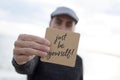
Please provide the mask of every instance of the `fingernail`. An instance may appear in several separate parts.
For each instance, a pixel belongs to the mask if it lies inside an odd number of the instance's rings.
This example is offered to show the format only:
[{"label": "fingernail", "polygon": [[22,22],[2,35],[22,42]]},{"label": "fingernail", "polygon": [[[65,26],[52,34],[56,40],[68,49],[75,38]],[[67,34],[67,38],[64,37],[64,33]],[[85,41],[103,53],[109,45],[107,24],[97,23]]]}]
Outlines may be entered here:
[{"label": "fingernail", "polygon": [[46,43],[45,44],[49,46],[50,45],[50,41],[46,39]]},{"label": "fingernail", "polygon": [[47,55],[47,53],[46,52],[42,52],[42,57],[48,56]]},{"label": "fingernail", "polygon": [[50,49],[50,47],[46,47],[47,53]]}]

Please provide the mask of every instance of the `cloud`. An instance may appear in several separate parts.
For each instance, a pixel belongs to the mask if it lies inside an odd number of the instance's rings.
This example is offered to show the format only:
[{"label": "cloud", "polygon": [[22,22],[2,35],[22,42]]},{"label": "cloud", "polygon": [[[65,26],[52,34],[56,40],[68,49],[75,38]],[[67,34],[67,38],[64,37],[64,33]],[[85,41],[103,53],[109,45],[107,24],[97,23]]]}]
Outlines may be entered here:
[{"label": "cloud", "polygon": [[[34,34],[39,36],[43,36],[45,32],[44,32],[46,27],[47,27],[49,22],[50,14],[56,7],[61,6],[67,6],[75,10],[80,19],[78,24],[77,25],[76,31],[81,33],[81,47],[88,49],[88,48],[91,49],[101,50],[104,48],[109,52],[109,48],[110,49],[114,47],[109,47],[110,42],[108,42],[112,35],[112,43],[116,42],[115,45],[113,43],[112,46],[118,45],[117,44],[119,39],[115,37],[120,37],[119,34],[119,28],[120,24],[119,23],[120,19],[119,15],[114,14],[112,15],[111,16],[112,11],[113,13],[117,13],[117,11],[119,8],[119,4],[117,0],[91,0],[93,1],[85,0],[76,1],[70,0],[65,0],[67,1],[59,0],[57,3],[55,0],[51,1],[45,0],[19,0],[21,1],[15,0],[8,1],[3,0],[0,4],[0,26],[2,26],[0,29],[0,33],[3,34],[1,33],[18,36],[20,33]],[[117,48],[119,47],[115,46],[113,51],[117,51],[120,52]],[[115,6],[116,10],[114,10],[113,6]],[[99,42],[101,42],[102,41],[101,45]],[[105,47],[103,47],[103,43],[104,45]],[[108,10],[109,12],[109,13],[107,12]],[[87,46],[87,47],[85,46],[86,44]],[[116,6],[114,5],[117,4]]]},{"label": "cloud", "polygon": [[40,24],[39,22],[43,23],[48,22],[50,18],[50,14],[56,7],[61,6],[67,6],[73,9],[77,12],[77,15],[81,18],[83,16],[89,16],[87,17],[94,15],[96,13],[101,13],[105,14],[103,13],[110,14],[119,14],[119,6],[120,8],[119,4],[120,4],[117,0],[112,1],[114,0],[91,0],[93,1],[85,0],[76,1],[70,0],[72,1],[66,0],[65,2],[62,0],[57,1],[57,3],[55,0],[51,1],[45,0],[40,1],[42,0],[10,0],[12,1],[6,0],[8,1],[5,0],[1,1],[0,2],[0,6],[1,10],[6,11],[7,13],[4,17],[4,19],[9,21],[24,22],[29,23]]},{"label": "cloud", "polygon": [[[12,54],[8,57],[13,48],[14,40],[16,40],[19,34],[23,33],[24,34],[30,34],[42,37],[44,37],[46,29],[47,26],[48,28],[49,23],[50,13],[59,6],[67,6],[75,10],[80,20],[76,27],[76,32],[79,32],[81,35],[79,45],[79,49],[78,53],[84,60],[89,65],[85,65],[85,68],[88,69],[87,74],[86,76],[90,78],[97,79],[98,76],[94,78],[93,74],[89,77],[89,73],[90,75],[92,70],[95,73],[99,71],[101,72],[102,69],[106,69],[108,66],[99,70],[98,71],[99,66],[98,61],[99,63],[101,62],[101,58],[103,58],[101,54],[107,54],[102,61],[109,59],[104,63],[108,62],[109,62],[111,66],[111,61],[113,64],[118,61],[118,58],[115,62],[113,59],[120,56],[120,46],[119,48],[120,42],[120,13],[120,1],[118,0],[57,0],[59,1],[53,0],[5,0],[1,0],[0,3],[0,32],[1,42],[2,56],[6,56],[6,60],[9,59]],[[116,67],[118,63],[115,64],[115,65],[109,68],[108,70],[109,72],[112,67],[112,71],[115,75],[119,74],[117,73],[119,72],[113,72],[113,70],[120,71]],[[111,55],[116,57],[110,59],[107,57],[112,57],[107,55]],[[113,73],[109,74],[108,75],[108,76],[117,77],[112,75],[112,74]],[[98,53],[96,54],[90,54],[92,53]],[[97,73],[97,75],[102,75],[98,73]],[[6,51],[5,51],[7,48],[7,54]],[[103,63],[102,63],[103,66],[105,64]],[[92,69],[97,68],[94,70]],[[95,65],[98,64],[98,66]],[[94,68],[92,67],[95,66]]]},{"label": "cloud", "polygon": [[78,0],[80,1],[75,1],[73,2],[75,6],[76,5],[80,7],[78,9],[81,7],[84,9],[85,13],[89,13],[87,15],[91,14],[89,15],[96,13],[103,13],[116,15],[120,15],[120,1],[118,0]]},{"label": "cloud", "polygon": [[46,9],[45,5],[44,5],[41,3],[37,4],[39,3],[31,4],[27,3],[23,1],[11,0],[12,1],[7,0],[9,1],[0,1],[0,8],[2,11],[6,11],[7,13],[7,15],[1,17],[3,17],[2,19],[10,21],[21,22],[33,23],[37,23],[41,21],[41,22],[46,21],[48,21],[49,17],[50,16],[45,16],[49,14],[50,13],[46,12],[46,10],[48,11],[49,9]]},{"label": "cloud", "polygon": [[0,34],[2,34],[16,36],[16,37],[20,34],[29,34],[36,35],[44,37],[46,27],[41,26],[37,25],[35,25],[28,23],[30,24],[26,23],[21,23],[6,21],[0,21],[0,26],[1,26],[0,30]]},{"label": "cloud", "polygon": [[120,26],[115,27],[111,28],[111,32],[115,35],[120,35]]},{"label": "cloud", "polygon": [[4,10],[0,8],[0,18],[3,18],[9,14],[9,12]]},{"label": "cloud", "polygon": [[118,56],[116,57],[120,56],[120,50],[118,45],[120,45],[120,25],[119,20],[120,22],[120,16],[114,15],[101,14],[95,13],[94,15],[88,16],[84,16],[80,18],[80,22],[79,23],[76,27],[76,31],[79,32],[80,32],[81,36],[80,41],[79,47],[80,45],[80,50],[88,50],[88,52],[93,51],[91,52],[99,53],[103,53],[109,55],[107,54],[114,56]]},{"label": "cloud", "polygon": [[113,2],[113,3],[108,10],[104,11],[109,14],[111,14],[115,15],[113,14],[118,15],[120,16],[120,1],[118,2]]}]

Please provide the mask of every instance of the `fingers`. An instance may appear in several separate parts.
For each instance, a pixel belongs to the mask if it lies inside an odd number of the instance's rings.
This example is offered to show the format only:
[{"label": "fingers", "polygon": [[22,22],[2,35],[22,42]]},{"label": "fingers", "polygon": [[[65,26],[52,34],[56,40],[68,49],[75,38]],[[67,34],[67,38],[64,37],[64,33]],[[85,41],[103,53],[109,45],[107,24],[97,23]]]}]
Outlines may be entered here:
[{"label": "fingers", "polygon": [[30,48],[15,48],[14,51],[14,55],[19,55],[19,56],[23,55],[30,56],[35,55],[39,56],[44,57],[47,55],[47,52],[45,52],[38,50]]},{"label": "fingers", "polygon": [[35,57],[35,55],[30,56],[28,57],[27,55],[23,55],[19,56],[20,55],[14,55],[14,58],[15,60],[19,65],[24,64],[29,61]]},{"label": "fingers", "polygon": [[50,45],[50,42],[46,39],[35,36],[32,35],[22,34],[20,36],[19,34],[18,40],[29,41],[33,41],[37,43],[46,45]]},{"label": "fingers", "polygon": [[16,42],[15,40],[15,45],[14,43],[15,47],[26,48],[30,48],[38,50],[45,52],[47,52],[51,49],[47,46],[42,44],[39,44],[33,41],[23,41],[17,40]]},{"label": "fingers", "polygon": [[45,57],[47,54],[47,53],[50,49],[49,44],[50,46],[50,42],[46,39],[39,37],[31,35],[23,34],[21,34],[21,36],[20,34],[17,40],[18,41],[15,41],[14,45],[15,47],[13,51],[14,53],[14,57],[15,61],[19,64],[23,64],[31,60],[35,56]]}]

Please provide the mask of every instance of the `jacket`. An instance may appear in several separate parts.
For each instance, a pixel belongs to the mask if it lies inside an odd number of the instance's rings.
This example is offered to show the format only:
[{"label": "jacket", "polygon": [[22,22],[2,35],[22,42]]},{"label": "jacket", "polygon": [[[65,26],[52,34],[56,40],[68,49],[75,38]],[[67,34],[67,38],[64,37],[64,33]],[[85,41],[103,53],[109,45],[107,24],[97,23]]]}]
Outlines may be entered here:
[{"label": "jacket", "polygon": [[27,76],[27,80],[83,80],[83,66],[81,56],[80,58],[77,54],[75,67],[69,67],[61,65],[44,62],[41,62],[39,57],[37,56],[33,59],[25,64],[21,65],[18,65],[13,58],[12,62],[13,66],[14,66],[16,71],[21,74],[26,74]]}]

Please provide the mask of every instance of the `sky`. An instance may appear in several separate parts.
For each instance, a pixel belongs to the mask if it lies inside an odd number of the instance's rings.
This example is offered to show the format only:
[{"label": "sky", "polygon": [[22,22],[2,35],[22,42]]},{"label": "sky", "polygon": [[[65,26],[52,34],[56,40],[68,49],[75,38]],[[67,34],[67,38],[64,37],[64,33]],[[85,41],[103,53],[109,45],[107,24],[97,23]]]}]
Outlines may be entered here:
[{"label": "sky", "polygon": [[[84,52],[90,53],[94,53],[95,56],[96,54],[96,58],[94,57],[89,61],[96,60],[97,58],[101,59],[97,55],[101,56],[100,54],[104,54],[108,56],[109,55],[110,57],[106,57],[109,59],[105,62],[112,61],[111,58],[112,57],[114,56],[115,58],[113,62],[114,66],[111,68],[115,69],[118,69],[118,67],[116,68],[116,64],[120,64],[120,58],[119,60],[120,54],[120,0],[57,0],[8,0],[0,0],[0,44],[1,44],[0,48],[4,50],[1,51],[7,53],[6,55],[4,54],[3,56],[8,55],[7,51],[4,51],[6,47],[10,51],[12,52],[13,45],[19,34],[30,34],[39,36],[44,37],[46,29],[49,25],[50,18],[50,14],[58,7],[61,6],[65,6],[69,7],[75,11],[79,18],[79,22],[76,26],[76,28],[75,32],[80,33],[80,38],[78,54],[85,58]],[[97,68],[92,72],[95,72],[99,69]],[[109,72],[110,68],[107,67],[107,66],[104,68],[108,68],[108,72]],[[87,54],[87,58],[88,57],[92,54]],[[112,64],[108,62],[108,66]],[[113,70],[113,73],[115,73],[114,71],[118,71],[117,70]],[[93,68],[87,68],[93,70],[94,66]],[[9,46],[10,44],[10,48],[5,46]],[[88,66],[91,63],[87,63]],[[92,63],[99,64],[95,62],[94,62]],[[105,59],[102,55],[103,59],[105,60]],[[0,58],[3,58],[1,55]],[[113,80],[115,79],[110,79]]]},{"label": "sky", "polygon": [[56,2],[56,0],[49,1],[47,0],[0,0],[0,26],[1,26],[0,30],[0,34],[12,35],[17,37],[20,33],[31,34],[36,35],[44,37],[45,33],[46,27],[48,27],[51,12],[57,8],[59,6],[66,6],[71,8],[75,11],[79,18],[79,23],[77,24],[76,31],[77,32],[81,34],[81,37],[80,48],[86,49],[91,51],[94,50],[98,51],[103,51],[104,53],[108,53],[116,56],[120,56],[120,51],[119,47],[120,43],[120,22],[119,24],[120,18],[120,0],[76,0],[70,0],[72,1],[66,0],[65,2],[62,0],[60,0]]}]

